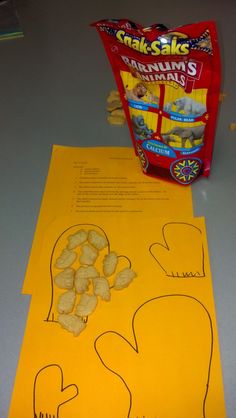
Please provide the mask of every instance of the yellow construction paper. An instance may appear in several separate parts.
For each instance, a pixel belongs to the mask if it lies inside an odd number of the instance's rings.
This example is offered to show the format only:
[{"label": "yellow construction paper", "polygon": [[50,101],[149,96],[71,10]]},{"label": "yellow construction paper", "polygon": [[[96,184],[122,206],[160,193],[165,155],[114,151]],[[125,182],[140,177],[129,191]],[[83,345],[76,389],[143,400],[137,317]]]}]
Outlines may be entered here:
[{"label": "yellow construction paper", "polygon": [[[44,231],[43,242],[34,279],[37,285],[33,294],[8,418],[191,418],[226,418],[215,310],[205,225],[204,218],[176,217],[164,219],[134,212],[130,218],[125,215],[84,213],[78,215],[57,217]],[[57,323],[57,305],[59,296],[66,291],[55,286],[55,277],[61,270],[54,266],[69,242],[68,237],[82,229],[86,232],[94,230],[107,239],[108,245],[100,251],[94,267],[102,274],[104,256],[114,250],[118,256],[117,271],[124,268],[130,268],[137,274],[129,286],[121,290],[114,289],[115,275],[108,278],[110,290],[110,301],[99,299],[95,310],[86,320],[86,328],[76,337]],[[77,258],[69,268],[79,269],[80,257],[84,250],[80,246],[72,250],[77,253]],[[94,289],[91,280],[87,293],[92,294]],[[81,297],[77,294],[77,303]]]},{"label": "yellow construction paper", "polygon": [[38,255],[41,249],[43,236],[47,226],[59,215],[79,215],[85,213],[92,213],[96,214],[105,213],[109,216],[114,213],[117,217],[125,213],[128,219],[132,218],[133,214],[161,216],[193,216],[191,192],[191,186],[186,187],[149,177],[143,174],[140,166],[139,159],[135,156],[133,148],[125,147],[111,147],[79,148],[59,146],[54,145],[45,189],[39,216],[22,292],[31,294],[35,286]]}]

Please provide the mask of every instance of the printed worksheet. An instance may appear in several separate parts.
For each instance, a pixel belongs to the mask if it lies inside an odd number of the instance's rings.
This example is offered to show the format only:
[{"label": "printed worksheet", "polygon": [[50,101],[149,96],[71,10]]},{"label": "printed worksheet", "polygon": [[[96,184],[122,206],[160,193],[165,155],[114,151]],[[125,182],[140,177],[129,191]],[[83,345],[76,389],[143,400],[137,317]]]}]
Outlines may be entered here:
[{"label": "printed worksheet", "polygon": [[9,418],[193,418],[226,418],[215,308],[204,218],[181,216],[162,218],[149,213],[133,211],[132,216],[122,213],[117,217],[115,213],[99,212],[83,212],[76,214],[74,213],[58,217],[45,227],[34,278],[37,290],[33,294],[12,397]]},{"label": "printed worksheet", "polygon": [[141,221],[143,215],[166,216],[193,216],[191,186],[185,187],[147,176],[143,174],[139,161],[131,147],[107,147],[81,148],[58,146],[53,146],[51,161],[33,243],[22,292],[32,294],[36,280],[35,272],[37,268],[38,254],[41,249],[44,232],[50,223],[57,217],[61,215],[76,215],[80,216],[85,213],[97,215],[104,214],[108,217],[115,213],[117,219],[124,213],[128,220],[138,213]]}]

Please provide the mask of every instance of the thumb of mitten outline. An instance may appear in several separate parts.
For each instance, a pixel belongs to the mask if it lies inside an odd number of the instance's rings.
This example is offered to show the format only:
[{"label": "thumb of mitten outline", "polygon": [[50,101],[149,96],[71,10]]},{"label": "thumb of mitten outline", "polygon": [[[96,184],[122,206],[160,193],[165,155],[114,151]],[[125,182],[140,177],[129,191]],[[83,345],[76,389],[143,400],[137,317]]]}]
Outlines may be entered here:
[{"label": "thumb of mitten outline", "polygon": [[205,277],[204,262],[204,249],[202,239],[202,233],[199,228],[191,224],[185,223],[172,222],[164,225],[162,231],[163,239],[164,243],[154,243],[150,245],[149,250],[151,254],[168,277],[177,277],[181,278],[196,277]]}]

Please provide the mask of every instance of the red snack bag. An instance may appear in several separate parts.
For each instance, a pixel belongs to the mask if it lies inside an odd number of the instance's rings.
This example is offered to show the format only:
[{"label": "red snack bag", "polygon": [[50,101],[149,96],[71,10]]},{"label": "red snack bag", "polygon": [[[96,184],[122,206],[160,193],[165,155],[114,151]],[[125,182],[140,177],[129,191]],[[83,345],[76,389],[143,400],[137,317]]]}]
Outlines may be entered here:
[{"label": "red snack bag", "polygon": [[128,122],[134,147],[137,155],[139,156],[144,173],[159,177],[164,177],[185,185],[192,183],[200,175],[209,176],[211,164],[220,88],[220,55],[215,24],[212,20],[183,26],[173,29],[168,29],[161,25],[153,25],[147,28],[127,20],[103,20],[92,24],[98,31],[103,42],[112,67]]}]

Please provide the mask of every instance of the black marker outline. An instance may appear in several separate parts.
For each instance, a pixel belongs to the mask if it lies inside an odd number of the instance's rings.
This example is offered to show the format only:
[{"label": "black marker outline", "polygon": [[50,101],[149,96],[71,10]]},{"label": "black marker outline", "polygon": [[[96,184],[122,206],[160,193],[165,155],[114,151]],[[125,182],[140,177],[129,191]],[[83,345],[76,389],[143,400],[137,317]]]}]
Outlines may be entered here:
[{"label": "black marker outline", "polygon": [[[55,249],[57,245],[59,240],[61,239],[63,235],[67,233],[70,229],[80,227],[86,228],[87,227],[94,227],[98,229],[102,232],[106,239],[108,243],[107,247],[107,251],[108,255],[111,252],[109,239],[103,228],[95,224],[85,223],[79,223],[81,224],[76,224],[72,225],[64,230],[58,237],[55,242],[51,252],[49,269],[50,271],[50,280],[51,292],[50,305],[46,319],[43,321],[48,322],[52,322],[57,323],[57,322],[54,318],[54,313],[52,313],[52,319],[50,319],[50,316],[52,311],[54,300],[54,282],[53,278],[52,265]],[[123,255],[119,255],[116,257],[120,258],[124,258],[128,261],[129,265],[129,268],[131,268],[131,261],[127,256]],[[112,286],[111,285],[110,289],[114,287]]]},{"label": "black marker outline", "polygon": [[202,274],[200,273],[198,274],[191,272],[188,273],[184,272],[177,274],[173,272],[171,273],[173,274],[168,274],[166,269],[164,267],[152,252],[152,247],[156,245],[158,245],[167,250],[167,251],[171,251],[171,250],[167,242],[165,235],[165,228],[170,225],[186,225],[192,227],[200,232],[201,236],[203,234],[202,233],[201,229],[194,225],[186,222],[169,222],[165,224],[164,224],[162,228],[162,235],[164,243],[164,244],[157,242],[152,243],[149,247],[149,251],[153,258],[154,258],[161,268],[165,273],[167,277],[176,278],[192,278],[190,279],[197,278],[201,278],[206,276],[205,271],[205,256],[203,242],[202,243],[202,267],[201,265],[202,270]]},{"label": "black marker outline", "polygon": [[126,418],[130,418],[130,414],[132,407],[133,398],[132,397],[132,393],[126,382],[122,376],[107,366],[100,355],[97,348],[97,343],[99,339],[103,336],[107,334],[114,334],[118,336],[124,340],[136,353],[139,353],[139,349],[136,335],[135,330],[135,319],[137,314],[143,306],[155,300],[171,297],[185,297],[191,299],[200,304],[206,313],[209,321],[210,337],[211,341],[210,342],[210,351],[208,369],[207,374],[206,389],[205,394],[203,400],[202,411],[203,413],[202,418],[206,418],[205,411],[206,402],[209,389],[210,375],[211,371],[212,359],[213,355],[214,341],[213,326],[211,316],[208,310],[202,302],[196,298],[192,296],[183,294],[169,294],[167,295],[157,296],[146,301],[137,308],[132,318],[132,330],[135,343],[134,345],[128,340],[124,336],[117,332],[112,330],[104,332],[98,336],[94,342],[94,348],[97,355],[104,367],[112,373],[119,377],[125,386],[129,394],[129,401],[130,399],[128,412]]},{"label": "black marker outline", "polygon": [[50,317],[53,305],[54,297],[54,285],[52,267],[52,263],[56,246],[58,242],[62,237],[65,234],[71,229],[77,227],[87,227],[85,226],[92,227],[90,226],[95,227],[101,230],[107,240],[108,244],[108,250],[110,253],[110,243],[107,236],[105,232],[102,228],[95,224],[85,223],[81,224],[76,224],[72,225],[64,230],[58,237],[55,242],[53,247],[52,250],[50,258],[50,276],[51,292],[51,296],[50,307],[47,316],[45,320],[47,322],[58,322],[54,320],[54,314],[52,314],[52,319],[49,319]]},{"label": "black marker outline", "polygon": [[[45,366],[40,369],[36,374],[34,379],[33,390],[33,413],[34,413],[33,417],[36,418],[59,418],[59,410],[60,406],[71,401],[73,399],[78,396],[79,392],[78,386],[75,384],[70,384],[64,387],[63,385],[64,381],[64,378],[63,371],[60,365],[52,363]],[[37,415],[36,410],[36,394],[37,390],[36,389],[37,379],[40,373],[50,367],[56,367],[60,370],[61,376],[61,392],[72,386],[73,386],[77,389],[77,393],[71,398],[65,401],[58,405],[57,410],[57,415],[53,414],[44,413],[40,411],[39,415]],[[50,398],[50,394],[49,392],[49,396]]]}]

